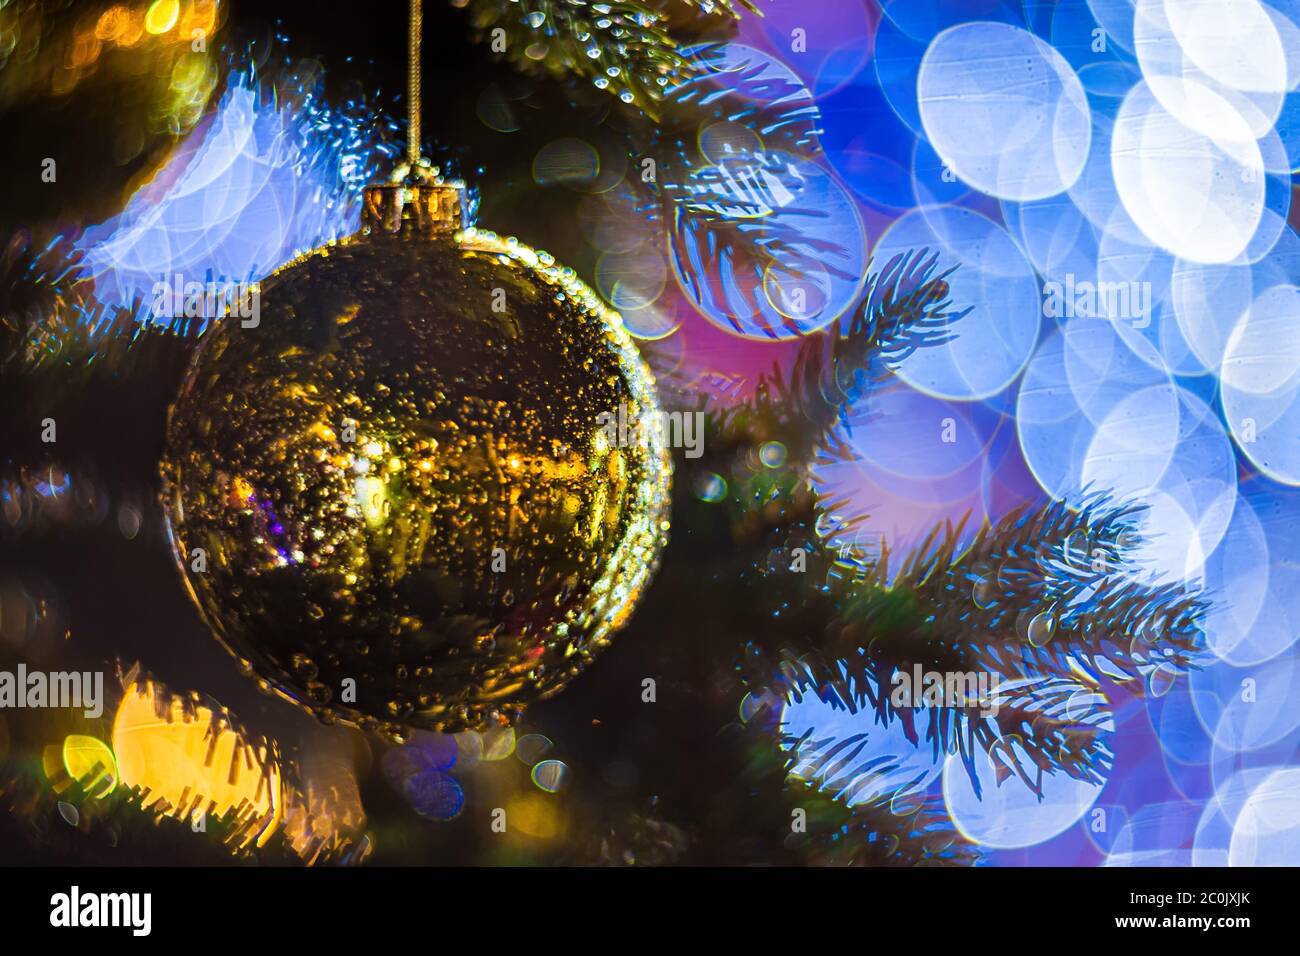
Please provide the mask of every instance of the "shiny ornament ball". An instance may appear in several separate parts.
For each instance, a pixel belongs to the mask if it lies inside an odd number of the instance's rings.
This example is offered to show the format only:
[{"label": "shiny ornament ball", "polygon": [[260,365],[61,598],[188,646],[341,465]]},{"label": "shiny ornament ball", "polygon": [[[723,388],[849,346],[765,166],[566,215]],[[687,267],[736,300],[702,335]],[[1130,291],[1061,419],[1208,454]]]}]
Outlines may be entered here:
[{"label": "shiny ornament ball", "polygon": [[449,731],[513,722],[528,702],[555,694],[586,667],[630,616],[653,575],[666,537],[671,462],[663,443],[653,379],[616,314],[547,254],[459,223],[459,193],[441,184],[371,188],[364,231],[292,261],[253,290],[256,318],[225,317],[206,334],[169,414],[161,493],[175,554],[193,599],[217,638],[262,685],[330,721],[341,720],[400,739],[411,727]]}]

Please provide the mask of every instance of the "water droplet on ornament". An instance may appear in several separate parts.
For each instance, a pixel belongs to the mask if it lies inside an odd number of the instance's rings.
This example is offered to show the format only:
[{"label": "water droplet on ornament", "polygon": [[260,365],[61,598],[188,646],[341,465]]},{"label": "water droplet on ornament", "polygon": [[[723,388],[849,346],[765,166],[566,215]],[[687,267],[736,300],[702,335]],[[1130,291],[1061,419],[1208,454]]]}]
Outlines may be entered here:
[{"label": "water droplet on ornament", "polygon": [[769,441],[760,446],[759,453],[759,458],[764,466],[773,469],[781,467],[787,459],[787,450],[783,443],[776,441]]},{"label": "water droplet on ornament", "polygon": [[1044,611],[1034,616],[1029,622],[1025,636],[1029,643],[1036,647],[1043,647],[1051,641],[1055,633],[1056,623],[1053,613],[1049,611]]},{"label": "water droplet on ornament", "polygon": [[1087,566],[1089,550],[1086,533],[1081,530],[1076,530],[1068,535],[1062,545],[1063,556],[1067,564],[1078,567]]},{"label": "water droplet on ornament", "polygon": [[1150,672],[1147,678],[1150,697],[1159,698],[1164,696],[1175,686],[1178,676],[1178,671],[1169,665],[1163,664]]}]

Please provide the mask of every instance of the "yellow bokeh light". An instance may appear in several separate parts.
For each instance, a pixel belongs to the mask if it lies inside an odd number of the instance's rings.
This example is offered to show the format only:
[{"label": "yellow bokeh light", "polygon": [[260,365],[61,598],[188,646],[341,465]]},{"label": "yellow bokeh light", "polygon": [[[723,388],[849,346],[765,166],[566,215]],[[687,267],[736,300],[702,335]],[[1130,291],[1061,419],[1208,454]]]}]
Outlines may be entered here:
[{"label": "yellow bokeh light", "polygon": [[179,16],[180,6],[178,0],[155,0],[148,9],[145,18],[145,28],[148,33],[155,35],[165,34],[175,26]]},{"label": "yellow bokeh light", "polygon": [[127,20],[116,40],[117,46],[128,48],[133,47],[145,37],[144,21],[138,15],[134,16],[128,14]]},{"label": "yellow bokeh light", "polygon": [[216,24],[217,5],[216,0],[195,0],[186,11],[179,33],[179,40],[191,41],[199,37],[206,38],[214,32]]},{"label": "yellow bokeh light", "polygon": [[[207,84],[210,63],[207,58],[201,55],[189,53],[178,57],[173,67],[171,87],[181,93],[191,93],[204,90]],[[206,93],[202,99],[206,103]]]},{"label": "yellow bokeh light", "polygon": [[62,751],[63,765],[70,777],[79,782],[87,793],[97,797],[108,796],[116,787],[118,782],[116,761],[110,748],[96,737],[83,735],[70,735],[65,739]]},{"label": "yellow bokeh light", "polygon": [[229,720],[213,713],[208,707],[178,697],[150,682],[129,686],[114,718],[112,741],[121,783],[144,792],[144,805],[166,816],[185,819],[198,812],[220,818],[233,811],[238,822],[230,838],[236,846],[265,845],[283,820],[284,797],[278,757],[267,742],[253,743],[232,728]]},{"label": "yellow bokeh light", "polygon": [[125,36],[129,28],[131,17],[130,12],[122,4],[116,4],[105,11],[98,20],[95,33],[100,40],[111,42],[117,42]]},{"label": "yellow bokeh light", "polygon": [[510,800],[507,805],[507,819],[511,827],[531,837],[541,840],[551,840],[560,835],[565,825],[558,808],[552,798],[538,794],[529,794]]}]

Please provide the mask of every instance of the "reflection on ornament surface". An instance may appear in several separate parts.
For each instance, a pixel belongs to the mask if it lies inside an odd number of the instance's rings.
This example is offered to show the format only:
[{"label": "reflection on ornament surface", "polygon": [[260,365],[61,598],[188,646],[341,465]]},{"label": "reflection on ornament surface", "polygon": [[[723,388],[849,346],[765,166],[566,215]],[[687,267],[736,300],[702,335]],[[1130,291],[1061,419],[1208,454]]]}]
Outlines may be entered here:
[{"label": "reflection on ornament surface", "polygon": [[[452,229],[444,221],[433,235],[389,235],[386,224],[294,260],[262,284],[259,327],[224,321],[206,339],[170,415],[163,495],[178,558],[197,604],[223,644],[264,684],[327,720],[340,719],[399,737],[411,726],[448,731],[511,722],[526,703],[561,691],[626,621],[655,570],[665,537],[670,460],[651,423],[660,415],[651,377],[616,315],[552,257],[488,232]],[[636,427],[626,447],[612,447],[597,417],[624,405]]]}]

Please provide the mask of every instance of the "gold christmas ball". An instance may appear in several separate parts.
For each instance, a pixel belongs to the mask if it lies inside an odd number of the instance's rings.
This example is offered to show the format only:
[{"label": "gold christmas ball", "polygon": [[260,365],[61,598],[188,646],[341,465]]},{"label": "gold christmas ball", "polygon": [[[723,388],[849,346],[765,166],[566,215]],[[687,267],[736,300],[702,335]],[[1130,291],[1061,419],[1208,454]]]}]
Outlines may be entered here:
[{"label": "gold christmas ball", "polygon": [[177,559],[191,595],[213,632],[261,684],[330,721],[342,720],[398,738],[411,726],[446,731],[513,721],[528,702],[556,694],[589,663],[627,620],[655,571],[666,536],[671,463],[663,443],[653,379],[618,317],[568,270],[540,251],[461,224],[462,187],[417,166],[368,191],[361,232],[292,261],[256,287],[240,309],[206,333],[169,415],[161,494]]}]

